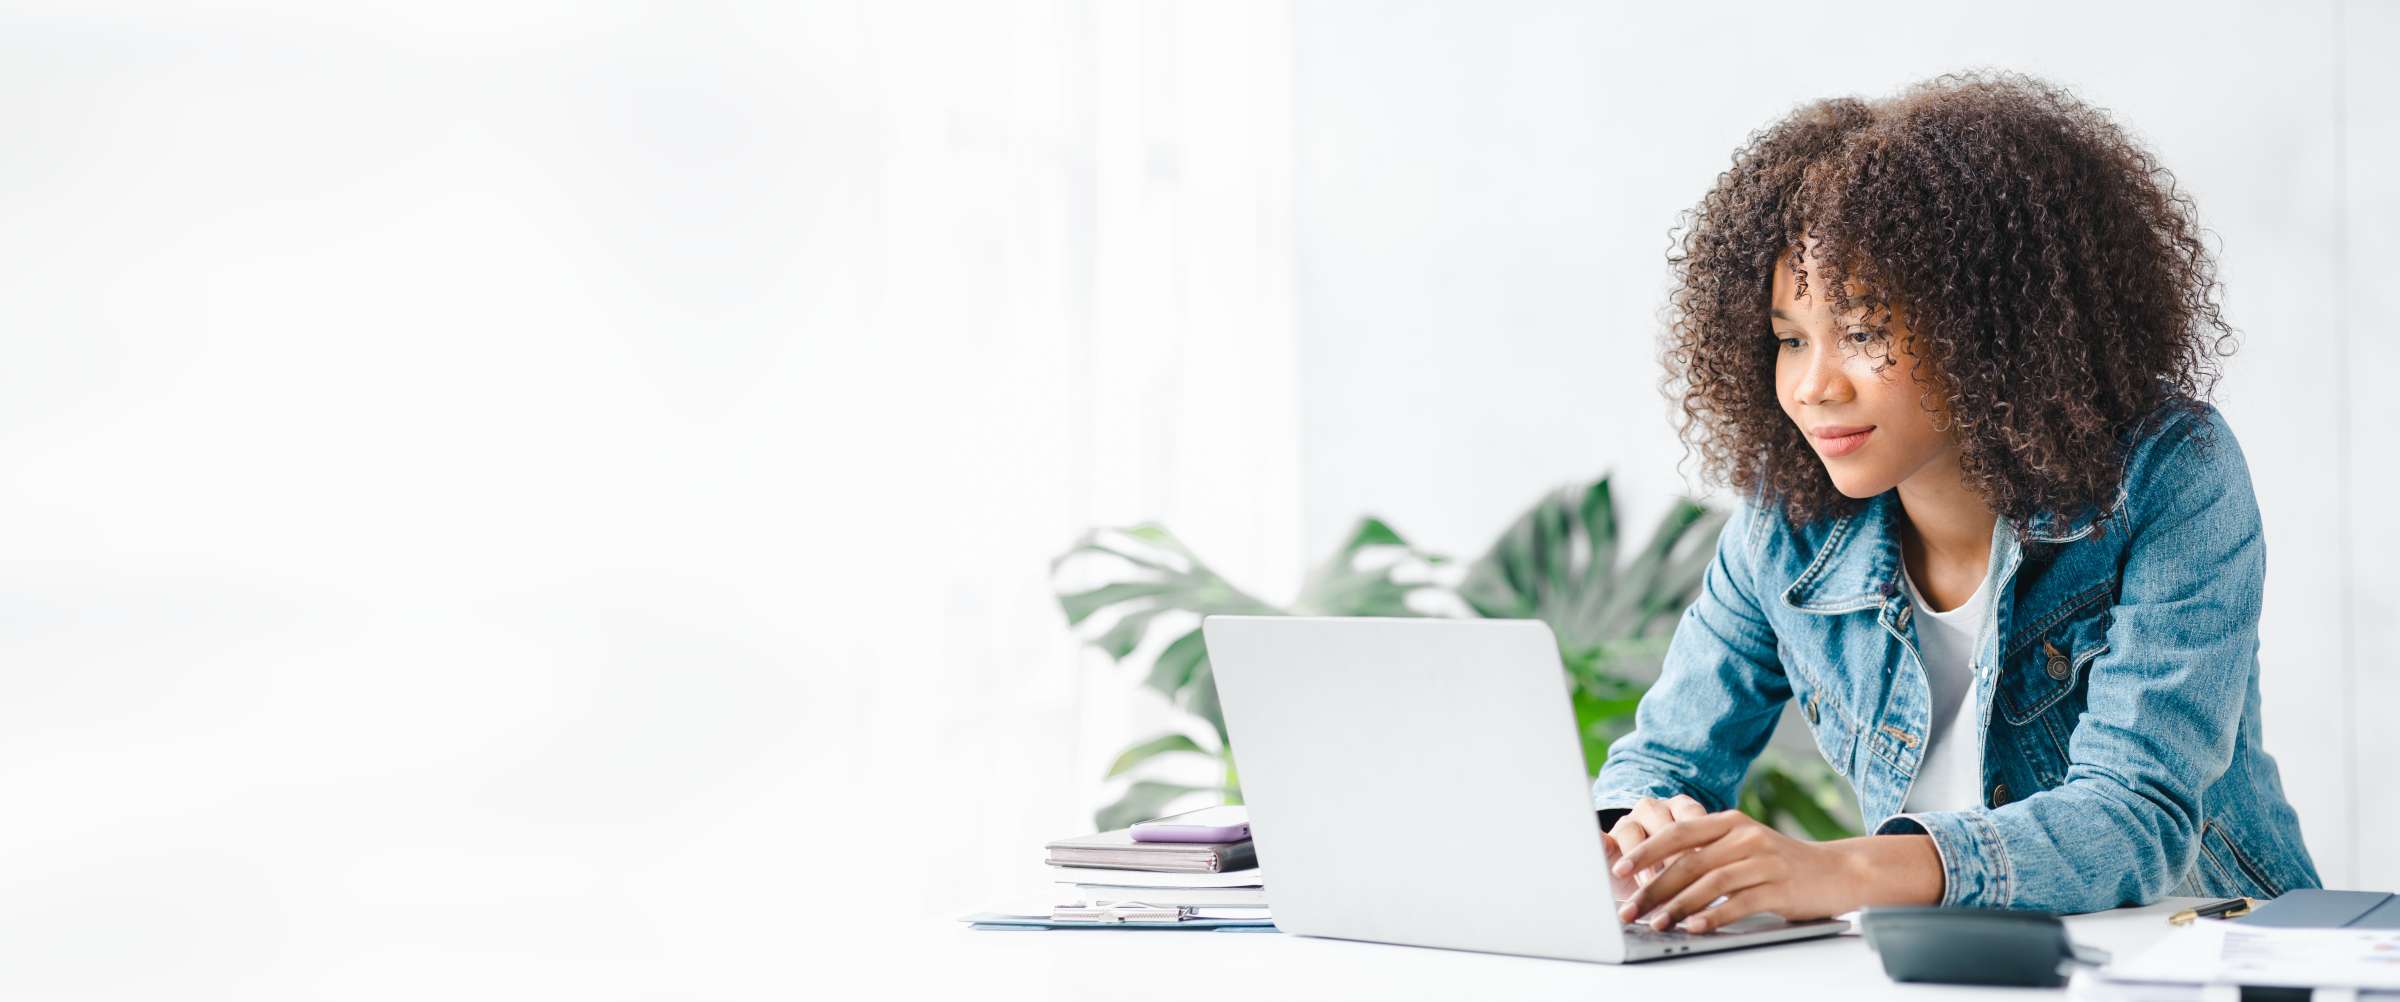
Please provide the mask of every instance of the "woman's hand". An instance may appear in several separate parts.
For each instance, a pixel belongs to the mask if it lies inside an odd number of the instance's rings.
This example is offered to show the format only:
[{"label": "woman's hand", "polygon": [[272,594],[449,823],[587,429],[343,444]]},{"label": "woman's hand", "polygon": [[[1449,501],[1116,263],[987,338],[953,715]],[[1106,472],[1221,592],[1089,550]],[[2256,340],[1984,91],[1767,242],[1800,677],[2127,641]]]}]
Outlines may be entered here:
[{"label": "woman's hand", "polygon": [[[1618,881],[1637,880],[1640,886],[1625,902],[1619,916],[1628,923],[1646,915],[1659,930],[1678,924],[1688,931],[1706,932],[1764,910],[1794,921],[1827,917],[1870,905],[1934,904],[1943,891],[1943,870],[1930,838],[1920,835],[1873,836],[1818,843],[1797,840],[1734,810],[1679,817],[1669,805],[1667,821],[1644,825],[1641,834],[1616,841],[1621,851],[1611,873]],[[1629,813],[1609,832],[1612,837],[1636,816]]]},{"label": "woman's hand", "polygon": [[[1641,798],[1609,830],[1605,836],[1614,843],[1615,855],[1620,858],[1626,853],[1675,821],[1698,819],[1707,815],[1706,808],[1691,796],[1679,795],[1668,799]],[[1626,871],[1620,875],[1611,874],[1615,895],[1620,901],[1628,898],[1641,886],[1657,875],[1660,865],[1650,865],[1638,871]]]}]

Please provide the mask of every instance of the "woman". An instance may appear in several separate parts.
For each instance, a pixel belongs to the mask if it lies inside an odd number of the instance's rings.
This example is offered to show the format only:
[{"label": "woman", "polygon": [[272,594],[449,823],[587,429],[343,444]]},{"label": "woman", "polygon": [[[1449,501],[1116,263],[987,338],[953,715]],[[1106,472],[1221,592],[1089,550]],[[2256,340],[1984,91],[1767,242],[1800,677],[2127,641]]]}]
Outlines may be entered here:
[{"label": "woman", "polygon": [[[2231,340],[2189,198],[2105,116],[2059,89],[2019,76],[1965,75],[1930,80],[1884,102],[1833,99],[1804,107],[1751,139],[1682,227],[1665,357],[1688,444],[1711,476],[1745,494],[1630,734],[1613,746],[1593,789],[1616,850],[1624,919],[1705,932],[1761,910],[1800,920],[1878,904],[1933,904],[2081,912],[2178,894],[2268,896],[2319,882],[2272,759],[2262,749],[2256,647],[2265,546],[2243,453],[2207,397]],[[1798,700],[1820,750],[1853,786],[1873,835],[1818,844],[1796,840],[1728,808],[1787,700]]]}]

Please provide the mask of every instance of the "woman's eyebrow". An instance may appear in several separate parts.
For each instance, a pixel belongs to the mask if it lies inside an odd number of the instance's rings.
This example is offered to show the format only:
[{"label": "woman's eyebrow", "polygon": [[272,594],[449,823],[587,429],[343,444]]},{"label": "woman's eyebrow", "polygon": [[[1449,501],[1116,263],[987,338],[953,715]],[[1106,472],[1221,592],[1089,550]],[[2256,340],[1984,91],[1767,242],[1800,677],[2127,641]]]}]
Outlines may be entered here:
[{"label": "woman's eyebrow", "polygon": [[1778,307],[1771,307],[1771,316],[1775,318],[1797,323],[1801,322],[1800,318],[1794,316]]}]

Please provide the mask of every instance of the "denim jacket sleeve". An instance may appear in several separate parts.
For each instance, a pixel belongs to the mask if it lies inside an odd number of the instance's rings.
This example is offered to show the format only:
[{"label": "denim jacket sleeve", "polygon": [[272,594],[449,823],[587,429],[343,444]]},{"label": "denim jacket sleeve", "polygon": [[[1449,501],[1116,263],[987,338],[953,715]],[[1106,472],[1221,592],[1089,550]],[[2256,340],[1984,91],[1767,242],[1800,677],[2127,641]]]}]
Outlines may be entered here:
[{"label": "denim jacket sleeve", "polygon": [[1751,505],[1737,507],[1722,530],[1697,598],[1685,611],[1673,635],[1659,680],[1638,704],[1634,730],[1612,744],[1593,788],[1595,808],[1624,808],[1641,798],[1688,794],[1712,811],[1733,808],[1747,768],[1771,735],[1783,703],[1792,695],[1777,656],[1775,635],[1757,603],[1756,559],[1766,516]]},{"label": "denim jacket sleeve", "polygon": [[[2068,767],[2059,786],[1995,808],[1899,815],[1882,822],[1877,832],[1930,834],[1946,873],[1942,905],[2081,912],[2149,901],[2164,895],[2194,863],[2202,814],[2201,794],[2230,767],[2257,646],[2265,554],[2260,518],[2245,461],[2230,431],[2212,410],[2159,433],[2128,470],[2126,525],[2129,540],[2104,652],[2089,668],[2088,704],[2068,739]],[[2210,441],[2196,443],[2191,432],[2204,426]]]}]

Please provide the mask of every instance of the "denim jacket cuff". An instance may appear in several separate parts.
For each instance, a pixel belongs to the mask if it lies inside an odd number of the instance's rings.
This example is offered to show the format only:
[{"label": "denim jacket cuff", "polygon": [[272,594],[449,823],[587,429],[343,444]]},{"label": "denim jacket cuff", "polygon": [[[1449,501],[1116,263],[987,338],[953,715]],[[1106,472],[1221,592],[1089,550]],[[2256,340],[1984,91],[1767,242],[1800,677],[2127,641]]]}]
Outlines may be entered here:
[{"label": "denim jacket cuff", "polygon": [[2013,871],[1998,830],[1985,810],[1906,813],[1884,820],[1874,834],[1924,834],[1931,838],[1943,868],[1944,888],[1939,906],[2007,908],[2013,897]]},{"label": "denim jacket cuff", "polygon": [[1594,791],[1593,804],[1595,810],[1627,809],[1643,798],[1668,799],[1683,793],[1681,789],[1664,784],[1647,787],[1613,787],[1604,791]]}]

